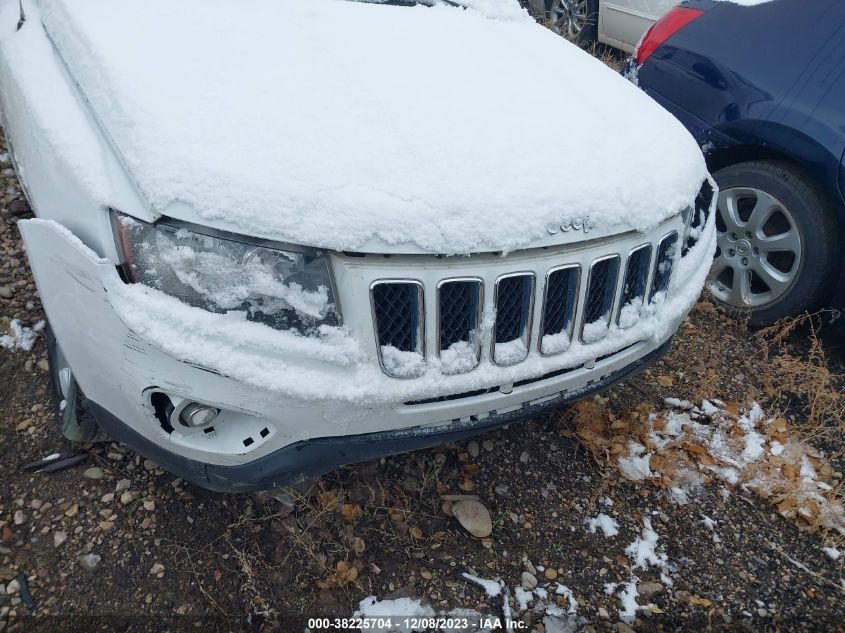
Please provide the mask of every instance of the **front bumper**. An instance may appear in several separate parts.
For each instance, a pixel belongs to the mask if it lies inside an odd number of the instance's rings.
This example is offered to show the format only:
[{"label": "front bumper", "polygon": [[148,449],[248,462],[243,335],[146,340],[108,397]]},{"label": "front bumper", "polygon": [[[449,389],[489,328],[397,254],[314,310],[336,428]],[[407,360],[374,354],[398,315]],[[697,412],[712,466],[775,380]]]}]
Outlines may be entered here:
[{"label": "front bumper", "polygon": [[[38,219],[19,222],[36,281],[53,329],[78,382],[95,407],[103,426],[116,438],[199,485],[220,490],[270,487],[369,457],[432,445],[498,426],[572,400],[612,384],[661,354],[702,288],[715,246],[715,233],[712,213],[697,244],[676,264],[667,298],[650,318],[629,330],[614,329],[601,342],[573,345],[567,353],[548,357],[537,354],[534,339],[528,359],[516,365],[501,368],[486,361],[470,373],[450,376],[432,372],[419,379],[399,380],[384,375],[378,364],[366,292],[371,279],[405,264],[430,287],[441,272],[429,260],[397,257],[387,259],[340,258],[335,270],[347,331],[330,333],[319,340],[302,338],[257,324],[192,308],[144,286],[123,284],[112,262],[97,256],[58,223]],[[211,405],[224,411],[213,433],[169,432],[158,421],[149,397],[154,391]],[[563,254],[543,250],[537,253],[450,260],[449,275],[495,276],[504,267],[534,265],[538,271]],[[589,262],[593,254],[588,247],[567,250],[564,256]],[[620,239],[612,248],[627,249],[642,236]]]},{"label": "front bumper", "polygon": [[99,425],[114,439],[130,447],[144,456],[155,461],[173,474],[204,488],[220,492],[242,492],[269,489],[288,484],[347,465],[385,456],[427,448],[456,441],[543,413],[606,389],[643,371],[669,351],[671,340],[618,371],[558,397],[506,413],[495,413],[482,420],[458,421],[443,425],[347,436],[314,438],[297,442],[258,459],[239,465],[227,466],[202,463],[173,453],[150,441],[98,405],[91,403]]}]

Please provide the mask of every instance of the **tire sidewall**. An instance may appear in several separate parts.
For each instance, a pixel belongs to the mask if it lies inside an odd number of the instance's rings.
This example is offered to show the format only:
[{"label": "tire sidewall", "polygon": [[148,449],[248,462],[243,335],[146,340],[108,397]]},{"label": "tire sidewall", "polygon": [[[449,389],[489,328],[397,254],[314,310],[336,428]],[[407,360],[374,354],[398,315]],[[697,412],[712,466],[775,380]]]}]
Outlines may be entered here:
[{"label": "tire sidewall", "polygon": [[835,281],[835,235],[838,231],[830,207],[799,169],[791,165],[774,162],[752,162],[736,164],[722,169],[713,174],[720,191],[737,187],[751,187],[765,191],[778,200],[790,213],[798,229],[801,240],[801,256],[797,274],[790,288],[785,294],[766,306],[748,310],[726,304],[713,297],[721,305],[732,311],[750,312],[749,324],[755,326],[768,325],[784,317],[821,307],[829,296]]}]

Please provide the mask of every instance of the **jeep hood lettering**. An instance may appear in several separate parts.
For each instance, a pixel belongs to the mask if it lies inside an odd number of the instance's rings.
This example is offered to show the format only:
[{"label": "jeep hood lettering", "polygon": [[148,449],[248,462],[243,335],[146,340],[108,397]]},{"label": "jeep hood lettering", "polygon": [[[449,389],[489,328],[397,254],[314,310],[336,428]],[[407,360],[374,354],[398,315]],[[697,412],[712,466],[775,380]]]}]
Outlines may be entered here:
[{"label": "jeep hood lettering", "polygon": [[681,124],[631,84],[579,49],[520,14],[492,20],[489,13],[440,5],[404,7],[332,0],[148,0],[140,4],[102,0],[39,0],[43,23],[65,65],[137,187],[157,213],[234,228],[248,234],[335,250],[379,250],[375,245],[446,254],[520,249],[549,239],[553,227],[588,216],[597,233],[651,228],[692,202],[707,172],[700,150]]}]

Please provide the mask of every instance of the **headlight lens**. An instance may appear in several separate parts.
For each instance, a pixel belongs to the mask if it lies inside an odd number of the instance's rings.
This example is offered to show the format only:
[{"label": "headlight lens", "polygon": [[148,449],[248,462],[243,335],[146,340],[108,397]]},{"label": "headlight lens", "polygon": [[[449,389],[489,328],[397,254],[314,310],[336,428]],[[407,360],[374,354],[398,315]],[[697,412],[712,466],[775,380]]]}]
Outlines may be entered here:
[{"label": "headlight lens", "polygon": [[340,325],[340,316],[334,299],[328,261],[322,253],[317,251],[296,252],[274,248],[244,239],[202,233],[173,222],[146,223],[113,211],[112,224],[123,262],[124,273],[129,281],[143,283],[175,297],[190,305],[221,313],[236,311],[244,312],[249,320],[261,322],[277,329],[292,329],[306,335],[311,334],[321,325]]}]

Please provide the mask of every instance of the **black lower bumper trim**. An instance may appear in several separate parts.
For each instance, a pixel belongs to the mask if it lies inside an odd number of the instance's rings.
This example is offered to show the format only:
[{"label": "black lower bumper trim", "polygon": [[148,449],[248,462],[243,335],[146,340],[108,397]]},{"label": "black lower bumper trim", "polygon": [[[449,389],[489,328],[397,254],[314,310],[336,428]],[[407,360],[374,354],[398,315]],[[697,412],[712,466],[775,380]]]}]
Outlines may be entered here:
[{"label": "black lower bumper trim", "polygon": [[207,464],[177,455],[148,440],[100,406],[90,403],[98,422],[113,439],[130,447],[176,475],[201,487],[220,492],[241,492],[268,489],[297,482],[305,478],[325,473],[341,466],[376,458],[453,442],[553,409],[598,392],[641,372],[654,363],[670,349],[671,338],[660,347],[622,369],[557,398],[502,414],[492,414],[480,420],[348,436],[317,438],[295,443],[256,460],[241,465],[227,466]]}]

